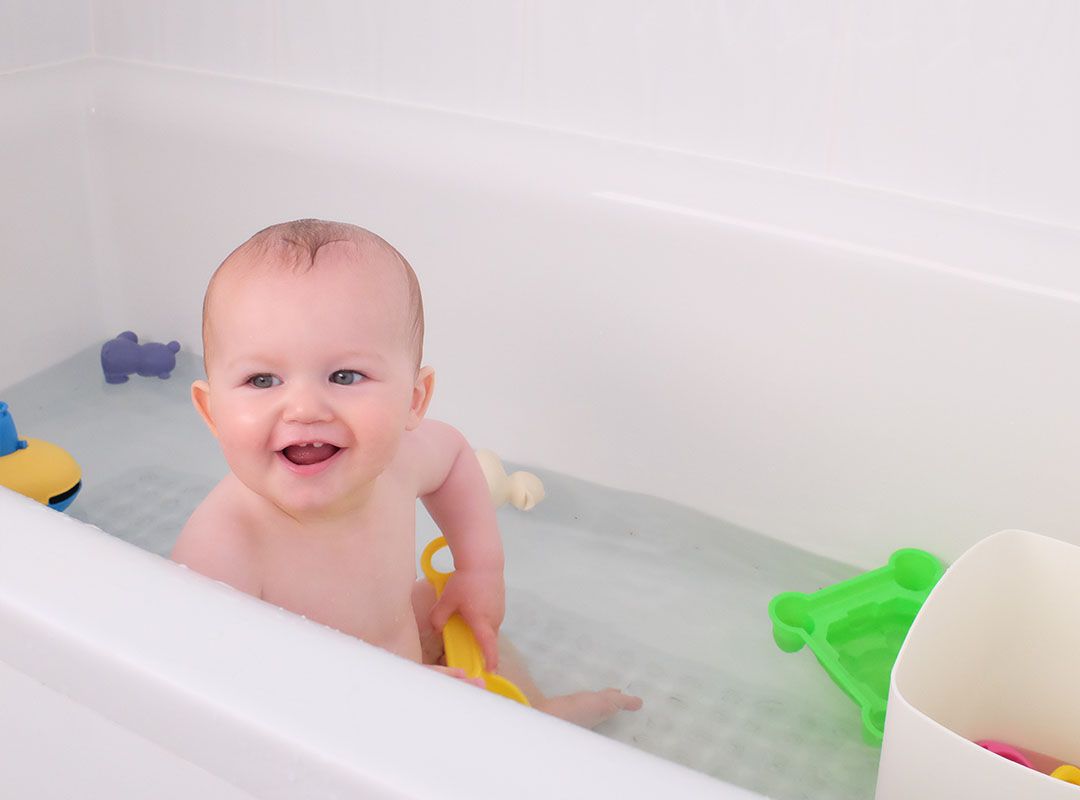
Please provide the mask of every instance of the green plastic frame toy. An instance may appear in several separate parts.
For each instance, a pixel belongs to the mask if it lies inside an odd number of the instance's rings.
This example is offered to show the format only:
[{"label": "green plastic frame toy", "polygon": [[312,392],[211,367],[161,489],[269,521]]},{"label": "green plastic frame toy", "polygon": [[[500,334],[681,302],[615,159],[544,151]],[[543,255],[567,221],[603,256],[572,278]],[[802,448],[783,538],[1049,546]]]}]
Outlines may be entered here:
[{"label": "green plastic frame toy", "polygon": [[777,595],[770,602],[768,612],[773,624],[773,635],[777,645],[786,652],[796,652],[807,644],[829,676],[860,707],[864,739],[871,744],[881,744],[891,671],[904,639],[920,608],[945,571],[942,562],[927,552],[911,548],[895,551],[886,566],[808,594],[788,592]]}]

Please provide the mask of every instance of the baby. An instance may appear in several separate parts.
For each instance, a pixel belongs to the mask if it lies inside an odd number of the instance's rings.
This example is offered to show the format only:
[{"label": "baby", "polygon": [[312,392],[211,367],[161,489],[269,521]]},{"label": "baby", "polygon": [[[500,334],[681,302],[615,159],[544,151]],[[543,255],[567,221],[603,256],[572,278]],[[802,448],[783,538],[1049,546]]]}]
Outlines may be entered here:
[{"label": "baby", "polygon": [[[462,678],[464,673],[436,666],[442,654],[438,631],[455,612],[470,625],[492,672],[503,662],[503,673],[525,692],[534,707],[589,727],[619,711],[640,709],[641,700],[613,689],[546,699],[534,685],[514,651],[497,637],[504,613],[503,551],[487,484],[471,447],[454,427],[424,418],[434,389],[434,370],[421,364],[424,320],[419,284],[411,267],[391,245],[363,228],[339,223],[303,220],[267,227],[232,252],[211,278],[203,305],[203,346],[207,379],[191,385],[194,405],[218,440],[231,471],[191,514],[171,555],[174,560],[250,594],[408,658]],[[438,603],[430,583],[416,580],[415,499],[421,499],[450,545],[456,567]]]}]

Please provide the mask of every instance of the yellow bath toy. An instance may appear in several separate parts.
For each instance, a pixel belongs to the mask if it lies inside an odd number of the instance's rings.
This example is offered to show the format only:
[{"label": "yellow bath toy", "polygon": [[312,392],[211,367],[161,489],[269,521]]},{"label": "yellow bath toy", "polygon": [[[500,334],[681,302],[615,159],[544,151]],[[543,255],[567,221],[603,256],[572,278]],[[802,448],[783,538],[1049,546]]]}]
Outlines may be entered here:
[{"label": "yellow bath toy", "polygon": [[[448,667],[462,669],[468,678],[482,678],[487,690],[522,703],[526,706],[530,705],[523,692],[514,684],[501,676],[487,671],[481,650],[469,626],[459,614],[454,614],[444,626],[443,635],[446,663]],[[446,584],[452,573],[445,573],[435,570],[432,564],[433,555],[448,544],[444,537],[438,537],[426,546],[421,557],[421,567],[425,575],[434,587],[437,596],[441,596]]]},{"label": "yellow bath toy", "polygon": [[1075,766],[1067,764],[1063,764],[1056,769],[1051,773],[1051,777],[1076,785],[1080,785],[1080,769]]},{"label": "yellow bath toy", "polygon": [[49,442],[33,438],[19,439],[7,403],[0,402],[0,485],[36,500],[57,510],[65,510],[81,489],[81,469],[68,452]]}]

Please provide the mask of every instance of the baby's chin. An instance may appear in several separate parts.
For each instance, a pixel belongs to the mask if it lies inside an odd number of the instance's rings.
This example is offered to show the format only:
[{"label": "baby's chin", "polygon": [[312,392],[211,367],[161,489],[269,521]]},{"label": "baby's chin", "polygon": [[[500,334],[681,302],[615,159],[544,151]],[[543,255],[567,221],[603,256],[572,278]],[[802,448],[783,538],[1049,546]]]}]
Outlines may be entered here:
[{"label": "baby's chin", "polygon": [[361,476],[350,475],[349,480],[321,481],[312,481],[306,485],[304,480],[286,481],[284,486],[280,485],[275,486],[272,491],[274,504],[296,519],[326,519],[345,516],[360,510],[371,495],[374,486],[373,481],[364,481]]},{"label": "baby's chin", "polygon": [[292,519],[300,521],[317,521],[347,516],[355,508],[354,493],[347,492],[287,491],[275,491],[264,497]]},{"label": "baby's chin", "polygon": [[294,475],[261,472],[257,475],[243,474],[234,470],[233,474],[243,484],[257,504],[265,508],[271,507],[297,521],[325,519],[346,514],[356,505],[355,499],[364,493],[350,485],[343,485],[337,481],[307,481]]}]

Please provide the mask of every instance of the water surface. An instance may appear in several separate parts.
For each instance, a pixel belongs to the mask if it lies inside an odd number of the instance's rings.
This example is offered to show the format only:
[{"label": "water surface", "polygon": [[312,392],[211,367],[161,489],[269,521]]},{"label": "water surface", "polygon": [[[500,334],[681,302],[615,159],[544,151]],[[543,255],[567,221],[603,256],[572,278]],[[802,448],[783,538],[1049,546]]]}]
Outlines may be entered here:
[{"label": "water surface", "polygon": [[[526,466],[544,480],[548,499],[527,514],[508,507],[498,511],[507,554],[508,610],[503,630],[524,654],[541,689],[552,694],[614,685],[645,698],[643,711],[618,717],[598,729],[601,734],[780,800],[868,800],[873,794],[879,751],[861,742],[858,708],[831,683],[808,650],[785,655],[773,643],[766,608],[771,596],[786,590],[811,591],[855,574],[857,570],[658,498],[622,492],[546,470]],[[191,406],[188,393],[191,380],[201,376],[201,360],[182,351],[171,379],[133,377],[127,384],[108,385],[103,380],[96,346],[3,391],[21,435],[53,441],[71,452],[83,468],[83,490],[68,512],[144,549],[167,556],[187,516],[227,470],[215,442]],[[418,505],[418,547],[436,536],[433,523]],[[499,442],[474,442],[475,446],[499,451]]]}]

